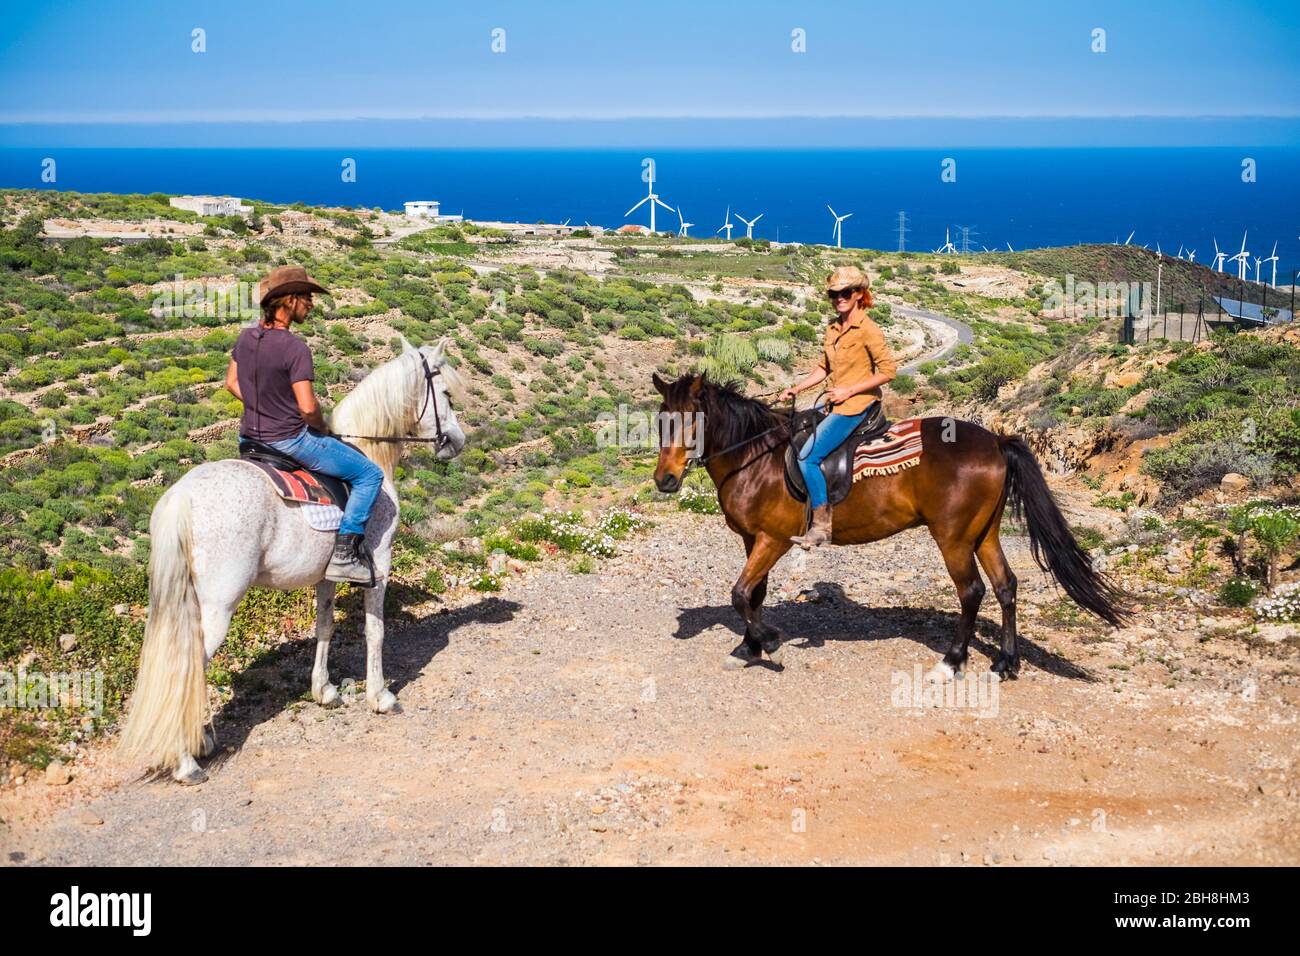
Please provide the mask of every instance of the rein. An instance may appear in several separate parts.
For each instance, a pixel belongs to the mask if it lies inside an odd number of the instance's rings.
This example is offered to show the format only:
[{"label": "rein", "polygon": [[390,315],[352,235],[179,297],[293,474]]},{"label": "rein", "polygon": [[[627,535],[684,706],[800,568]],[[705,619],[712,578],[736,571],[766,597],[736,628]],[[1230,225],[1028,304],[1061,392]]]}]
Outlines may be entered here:
[{"label": "rein", "polygon": [[705,464],[710,460],[727,454],[771,433],[783,428],[788,430],[790,435],[794,435],[794,421],[797,413],[794,396],[792,396],[788,420],[731,445],[726,448],[704,455],[687,457],[687,471],[695,464]]},{"label": "rein", "polygon": [[396,442],[433,443],[437,446],[436,450],[440,450],[450,441],[450,437],[443,432],[437,406],[434,382],[434,377],[442,373],[438,367],[430,368],[422,352],[417,352],[422,366],[426,386],[423,404],[416,421],[422,420],[432,400],[435,422],[436,436],[432,438],[413,436],[367,436],[335,433],[333,437],[367,441],[392,443]]}]

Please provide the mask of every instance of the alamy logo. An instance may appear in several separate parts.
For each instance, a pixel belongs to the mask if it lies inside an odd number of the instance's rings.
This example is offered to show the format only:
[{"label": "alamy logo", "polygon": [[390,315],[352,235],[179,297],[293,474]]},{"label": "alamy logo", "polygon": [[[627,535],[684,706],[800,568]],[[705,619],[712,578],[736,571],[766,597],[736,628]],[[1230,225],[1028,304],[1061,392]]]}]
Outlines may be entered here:
[{"label": "alamy logo", "polygon": [[149,936],[151,929],[151,893],[81,893],[78,886],[72,885],[70,893],[57,893],[52,896],[50,922],[53,927],[131,927],[135,936]]}]

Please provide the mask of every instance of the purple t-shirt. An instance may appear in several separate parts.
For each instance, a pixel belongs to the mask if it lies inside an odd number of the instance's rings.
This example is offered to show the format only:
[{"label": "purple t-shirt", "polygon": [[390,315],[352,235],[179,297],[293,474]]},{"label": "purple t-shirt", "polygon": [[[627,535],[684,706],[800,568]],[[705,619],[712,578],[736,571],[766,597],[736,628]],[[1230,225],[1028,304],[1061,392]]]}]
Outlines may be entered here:
[{"label": "purple t-shirt", "polygon": [[242,329],[231,355],[237,364],[237,375],[244,406],[240,435],[268,443],[296,436],[306,425],[292,389],[294,382],[314,379],[311,351],[305,342],[286,329],[264,328],[259,325]]}]

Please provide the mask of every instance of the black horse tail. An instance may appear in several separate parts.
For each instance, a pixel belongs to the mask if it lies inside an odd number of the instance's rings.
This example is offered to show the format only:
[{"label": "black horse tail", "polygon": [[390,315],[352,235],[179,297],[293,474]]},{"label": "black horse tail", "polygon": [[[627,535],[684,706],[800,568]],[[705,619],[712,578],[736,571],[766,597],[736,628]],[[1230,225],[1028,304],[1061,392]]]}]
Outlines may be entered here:
[{"label": "black horse tail", "polygon": [[1007,491],[1013,515],[1019,520],[1023,511],[1033,557],[1041,569],[1051,573],[1069,596],[1080,606],[1114,626],[1123,626],[1130,613],[1119,606],[1128,596],[1104,575],[1094,570],[1087,552],[1078,544],[1048,487],[1036,458],[1020,436],[999,435],[998,439],[1007,465]]}]

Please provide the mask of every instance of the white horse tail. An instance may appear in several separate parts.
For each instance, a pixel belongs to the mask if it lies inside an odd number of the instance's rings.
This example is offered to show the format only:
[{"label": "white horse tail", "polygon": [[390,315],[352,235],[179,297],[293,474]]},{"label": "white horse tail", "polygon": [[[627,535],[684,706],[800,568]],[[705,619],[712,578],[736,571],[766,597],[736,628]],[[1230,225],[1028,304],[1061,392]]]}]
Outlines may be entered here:
[{"label": "white horse tail", "polygon": [[175,769],[184,754],[197,755],[202,748],[206,708],[205,656],[201,623],[201,611],[191,571],[191,500],[185,488],[173,488],[163,495],[152,514],[149,572],[150,608],[131,707],[120,745],[125,754],[145,761],[151,767]]}]

